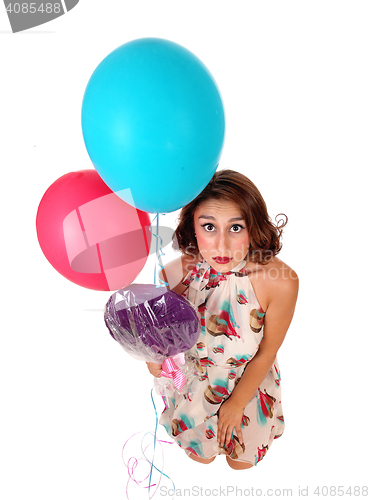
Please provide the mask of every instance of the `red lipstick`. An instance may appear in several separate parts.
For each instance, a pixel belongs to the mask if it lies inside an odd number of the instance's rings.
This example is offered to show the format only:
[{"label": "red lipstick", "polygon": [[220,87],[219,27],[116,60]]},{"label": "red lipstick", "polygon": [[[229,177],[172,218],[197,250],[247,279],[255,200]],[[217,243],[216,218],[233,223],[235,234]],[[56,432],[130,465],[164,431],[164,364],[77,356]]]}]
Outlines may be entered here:
[{"label": "red lipstick", "polygon": [[219,264],[225,264],[229,263],[232,259],[233,258],[225,257],[216,257],[212,259],[214,260],[214,261]]}]

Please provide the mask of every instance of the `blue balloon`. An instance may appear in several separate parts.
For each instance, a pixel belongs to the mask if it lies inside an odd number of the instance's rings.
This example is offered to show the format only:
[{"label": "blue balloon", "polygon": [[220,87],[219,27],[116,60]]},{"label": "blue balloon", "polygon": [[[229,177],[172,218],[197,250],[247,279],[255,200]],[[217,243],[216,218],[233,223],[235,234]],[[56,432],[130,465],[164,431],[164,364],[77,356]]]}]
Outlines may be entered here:
[{"label": "blue balloon", "polygon": [[155,38],[143,38],[126,43],[112,52],[98,65],[87,84],[82,105],[82,129],[86,148],[94,166],[105,183],[125,201],[143,211],[168,213],[181,208],[197,196],[208,183],[217,168],[223,145],[225,129],[225,120],[222,100],[216,83],[209,71],[195,55],[183,47],[171,41]]}]

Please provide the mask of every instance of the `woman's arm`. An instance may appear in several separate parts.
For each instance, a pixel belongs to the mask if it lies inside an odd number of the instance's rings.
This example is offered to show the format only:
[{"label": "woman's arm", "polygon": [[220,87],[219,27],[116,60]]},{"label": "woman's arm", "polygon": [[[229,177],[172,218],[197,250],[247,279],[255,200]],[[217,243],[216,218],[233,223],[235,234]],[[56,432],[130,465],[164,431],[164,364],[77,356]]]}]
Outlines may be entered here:
[{"label": "woman's arm", "polygon": [[298,291],[298,276],[293,272],[289,279],[284,278],[273,284],[273,297],[266,311],[264,327],[264,335],[257,353],[248,364],[239,382],[228,399],[221,405],[219,413],[218,440],[221,446],[230,442],[234,426],[240,442],[242,442],[241,421],[244,409],[268,373],[276,357],[278,350],[282,344],[293,317]]}]

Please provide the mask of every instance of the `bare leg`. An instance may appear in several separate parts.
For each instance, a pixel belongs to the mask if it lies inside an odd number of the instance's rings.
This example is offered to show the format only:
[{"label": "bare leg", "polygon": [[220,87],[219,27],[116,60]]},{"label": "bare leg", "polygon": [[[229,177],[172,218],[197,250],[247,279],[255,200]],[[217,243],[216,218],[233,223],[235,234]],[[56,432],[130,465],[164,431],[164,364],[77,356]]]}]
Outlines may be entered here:
[{"label": "bare leg", "polygon": [[207,464],[211,463],[216,457],[214,457],[210,459],[204,459],[197,456],[191,453],[192,454],[188,455],[192,460],[202,463]]},{"label": "bare leg", "polygon": [[227,459],[228,464],[232,469],[239,470],[248,469],[254,466],[251,464],[244,462],[233,460],[230,457],[226,456],[226,461]]}]

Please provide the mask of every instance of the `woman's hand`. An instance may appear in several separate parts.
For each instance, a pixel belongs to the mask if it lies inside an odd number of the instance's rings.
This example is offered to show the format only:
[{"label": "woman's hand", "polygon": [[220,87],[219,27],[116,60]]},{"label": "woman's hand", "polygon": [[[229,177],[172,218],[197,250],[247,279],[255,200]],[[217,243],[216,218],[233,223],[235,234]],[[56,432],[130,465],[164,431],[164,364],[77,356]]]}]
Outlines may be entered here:
[{"label": "woman's hand", "polygon": [[156,377],[160,377],[160,374],[162,370],[162,365],[160,364],[150,362],[146,362],[147,365],[150,373],[154,376]]},{"label": "woman's hand", "polygon": [[230,397],[222,403],[218,412],[218,427],[217,440],[220,446],[224,446],[229,444],[231,440],[234,427],[236,430],[236,434],[241,445],[243,443],[243,439],[241,427],[241,423],[244,412],[244,408],[235,405]]}]

